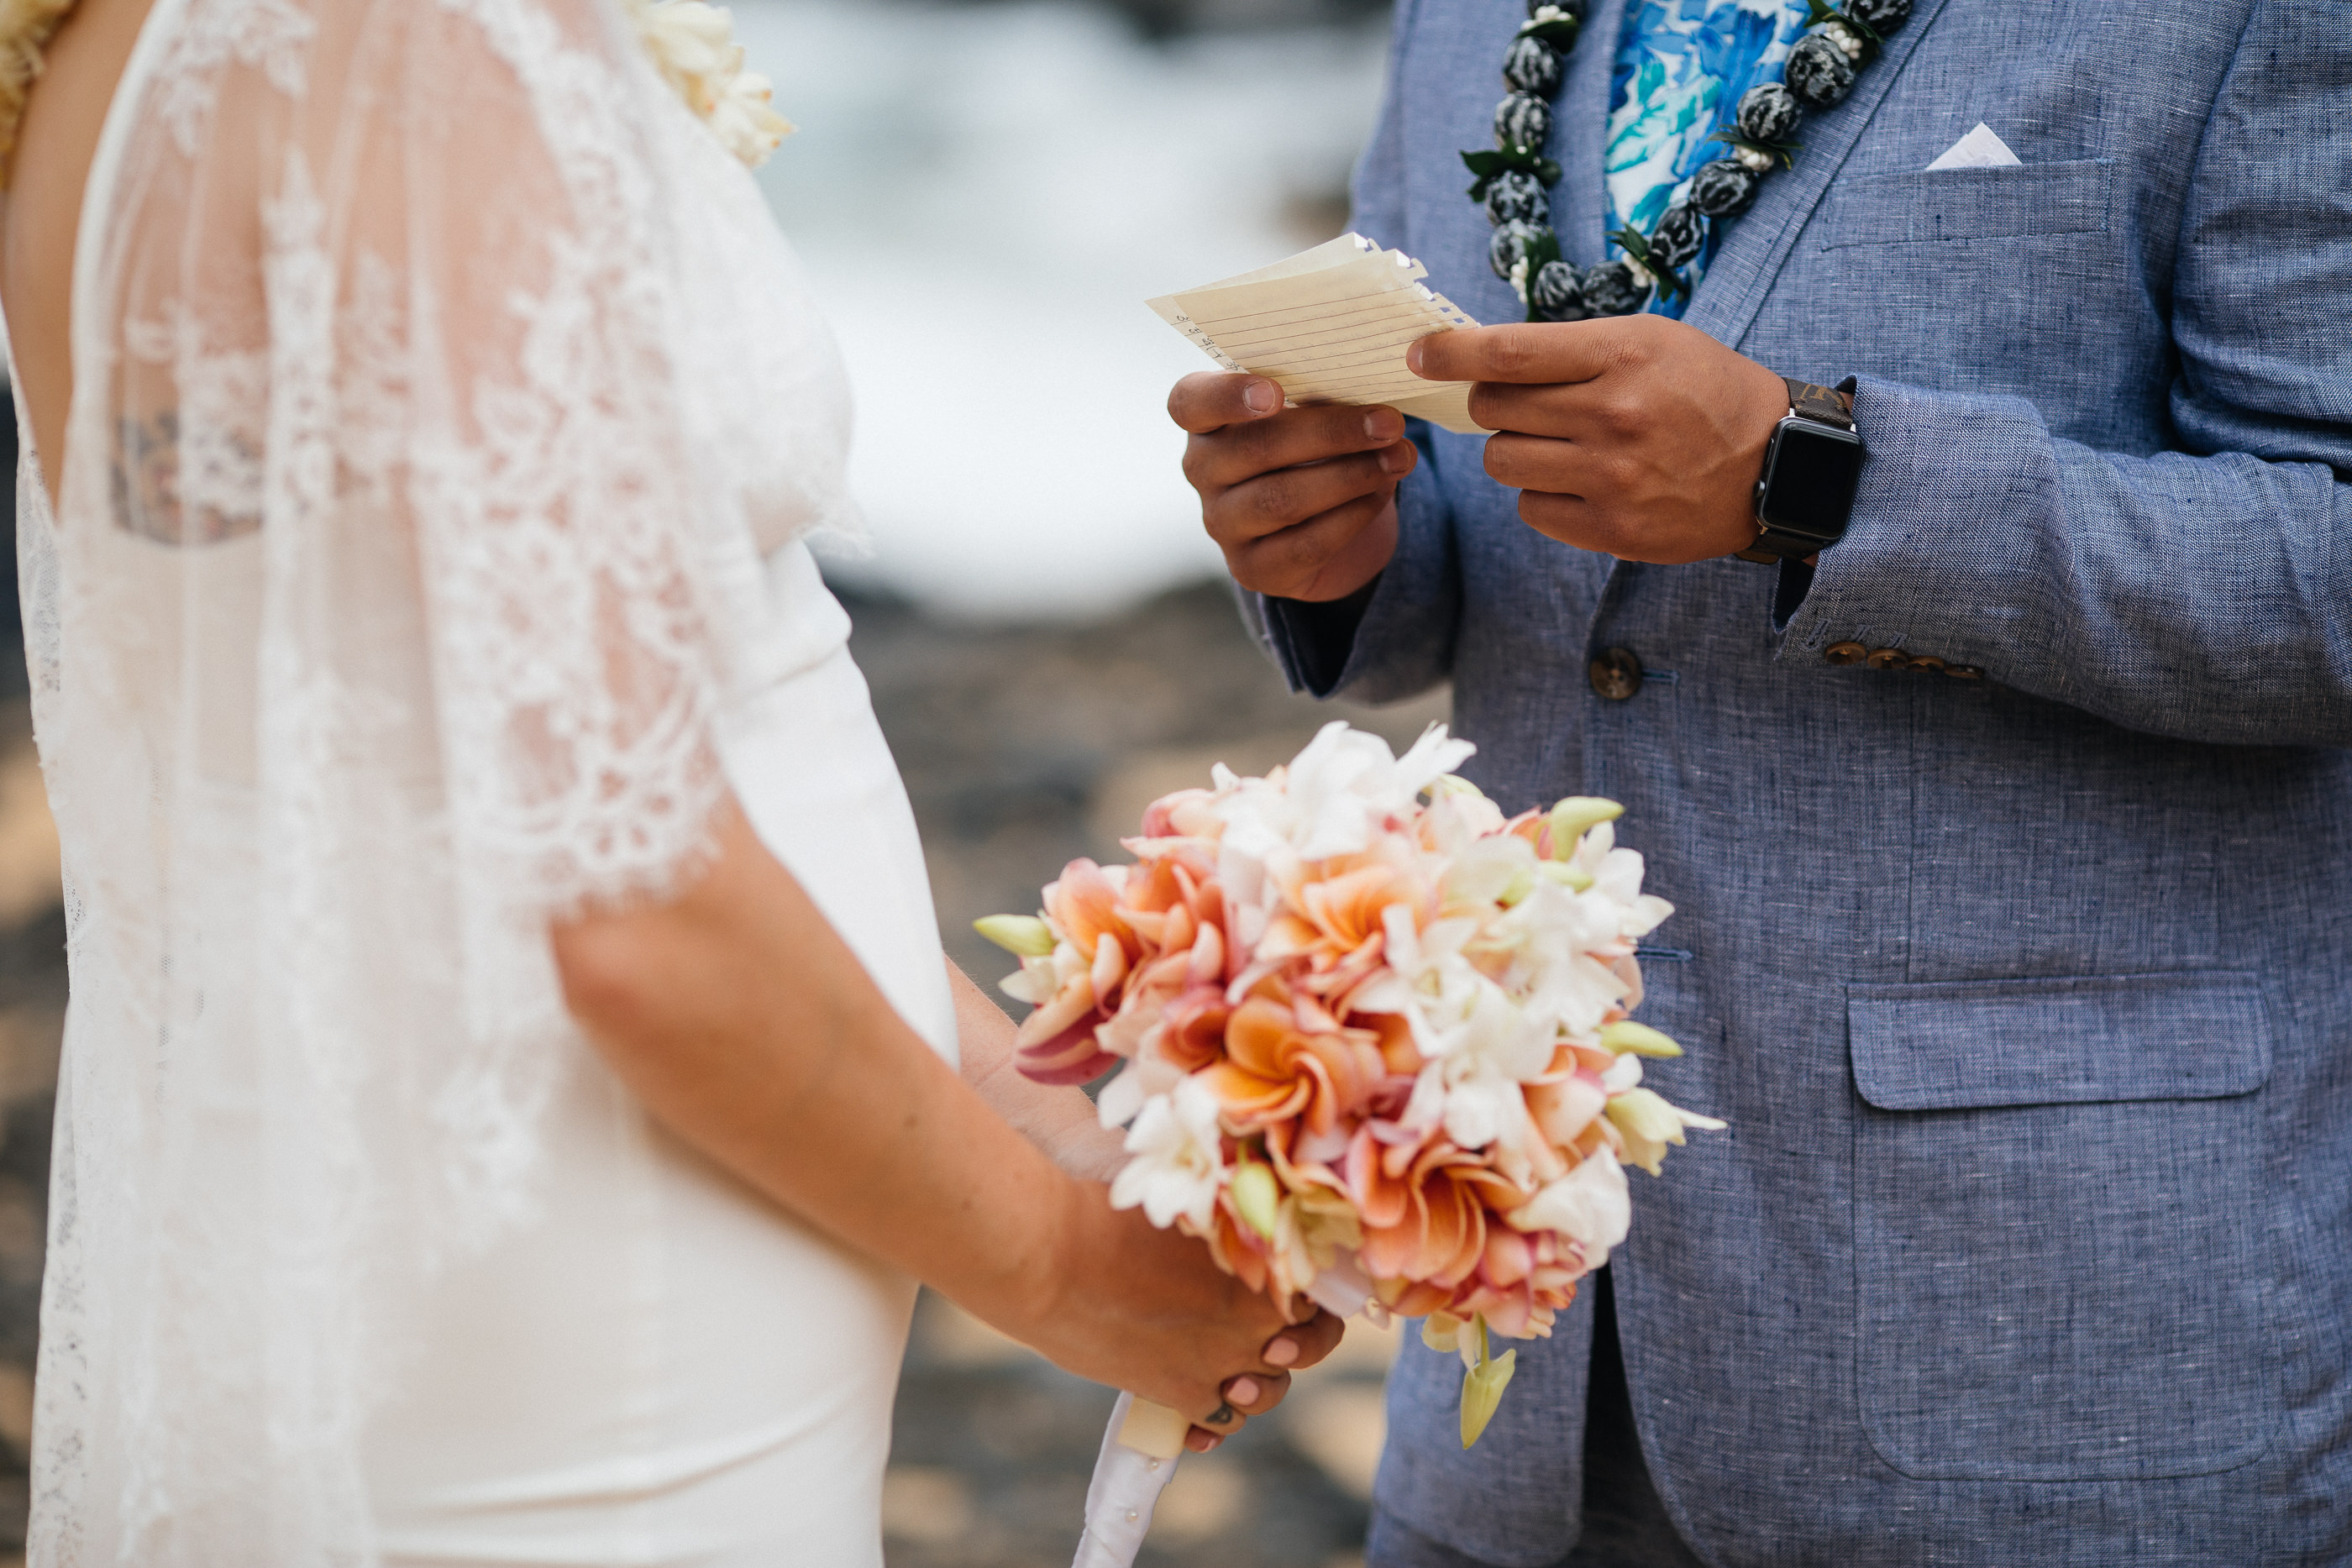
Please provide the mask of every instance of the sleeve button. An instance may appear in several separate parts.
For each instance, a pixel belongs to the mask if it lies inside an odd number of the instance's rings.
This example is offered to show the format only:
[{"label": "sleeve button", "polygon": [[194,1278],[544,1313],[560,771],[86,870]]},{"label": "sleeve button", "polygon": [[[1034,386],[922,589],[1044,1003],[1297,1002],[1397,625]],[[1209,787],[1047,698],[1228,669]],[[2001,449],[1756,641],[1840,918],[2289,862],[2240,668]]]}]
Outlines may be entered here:
[{"label": "sleeve button", "polygon": [[1824,662],[1836,666],[1849,666],[1862,662],[1867,653],[1865,647],[1859,643],[1848,641],[1831,644],[1823,653]]},{"label": "sleeve button", "polygon": [[1966,680],[1979,680],[1983,678],[1983,673],[1980,667],[1965,664],[1950,664],[1944,667],[1944,673],[1949,677]]},{"label": "sleeve button", "polygon": [[1913,655],[1904,667],[1910,673],[1920,674],[1931,674],[1940,672],[1947,667],[1945,661],[1932,654]]},{"label": "sleeve button", "polygon": [[1906,663],[1909,656],[1901,648],[1884,647],[1868,651],[1865,659],[1866,664],[1874,670],[1886,670]]}]

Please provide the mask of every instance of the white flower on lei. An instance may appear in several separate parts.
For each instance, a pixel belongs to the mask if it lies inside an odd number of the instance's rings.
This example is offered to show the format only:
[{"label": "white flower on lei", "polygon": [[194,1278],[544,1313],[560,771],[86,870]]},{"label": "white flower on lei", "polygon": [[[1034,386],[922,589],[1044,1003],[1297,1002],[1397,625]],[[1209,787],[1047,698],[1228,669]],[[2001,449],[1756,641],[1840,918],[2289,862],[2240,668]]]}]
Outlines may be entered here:
[{"label": "white flower on lei", "polygon": [[1111,1202],[1115,1209],[1142,1206],[1152,1224],[1164,1228],[1181,1216],[1205,1230],[1213,1218],[1223,1165],[1217,1100],[1197,1079],[1185,1078],[1170,1093],[1146,1100],[1124,1145],[1132,1156],[1112,1183]]},{"label": "white flower on lei", "polygon": [[744,68],[744,48],[733,40],[730,12],[700,0],[630,0],[629,7],[643,46],[658,71],[734,156],[756,168],[794,128],[771,107],[772,87],[767,76]]}]

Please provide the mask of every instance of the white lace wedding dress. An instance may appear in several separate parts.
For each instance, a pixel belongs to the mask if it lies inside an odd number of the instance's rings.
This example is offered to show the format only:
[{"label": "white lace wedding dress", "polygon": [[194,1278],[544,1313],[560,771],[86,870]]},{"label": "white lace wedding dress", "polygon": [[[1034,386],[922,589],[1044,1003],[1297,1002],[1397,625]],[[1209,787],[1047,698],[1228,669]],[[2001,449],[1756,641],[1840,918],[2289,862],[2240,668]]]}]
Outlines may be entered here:
[{"label": "white lace wedding dress", "polygon": [[38,1564],[308,1568],[310,1564],[875,1564],[889,1410],[913,1289],[756,1198],[651,1124],[568,1021],[544,936],[550,917],[604,897],[662,893],[690,873],[728,786],[909,1021],[951,1056],[952,1015],[912,821],[831,601],[798,537],[840,516],[846,403],[835,355],[751,180],[648,68],[613,0],[157,0],[111,109],[81,215],[71,329],[77,381],[57,498],[28,462],[18,512],[38,738],[66,851],[71,977],[37,1394],[32,1559]]}]

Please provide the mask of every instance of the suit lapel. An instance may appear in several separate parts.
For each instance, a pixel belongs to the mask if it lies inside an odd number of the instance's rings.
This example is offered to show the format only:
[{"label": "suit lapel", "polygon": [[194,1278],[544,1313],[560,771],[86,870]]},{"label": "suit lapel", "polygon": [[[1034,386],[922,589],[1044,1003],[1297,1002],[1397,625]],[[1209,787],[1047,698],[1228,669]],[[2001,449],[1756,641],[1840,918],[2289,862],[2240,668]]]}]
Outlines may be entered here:
[{"label": "suit lapel", "polygon": [[1568,63],[1567,79],[1557,100],[1559,110],[1552,144],[1564,174],[1553,190],[1553,225],[1561,239],[1564,256],[1586,267],[1604,259],[1607,208],[1605,159],[1612,79],[1627,0],[1594,0]]},{"label": "suit lapel", "polygon": [[[1907,26],[1895,34],[1879,57],[1863,70],[1848,100],[1825,115],[1809,117],[1801,133],[1805,143],[1793,166],[1769,178],[1754,207],[1727,225],[1720,246],[1684,319],[1725,344],[1737,346],[1758,313],[1767,292],[1789,257],[1797,238],[1902,69],[1911,51],[1933,24],[1947,0],[1921,0]],[[1600,94],[1605,121],[1607,88]]]}]

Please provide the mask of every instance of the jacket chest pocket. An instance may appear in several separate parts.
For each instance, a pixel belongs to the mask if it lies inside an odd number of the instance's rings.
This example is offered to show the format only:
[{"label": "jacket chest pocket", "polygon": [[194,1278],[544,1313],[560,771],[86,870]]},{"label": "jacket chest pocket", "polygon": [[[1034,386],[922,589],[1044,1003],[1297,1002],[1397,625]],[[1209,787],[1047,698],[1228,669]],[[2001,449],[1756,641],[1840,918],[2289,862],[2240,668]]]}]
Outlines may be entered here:
[{"label": "jacket chest pocket", "polygon": [[2236,1468],[2264,1449],[2277,1404],[2266,1350],[2263,1084],[2271,1067],[2271,1036],[2258,985],[2250,974],[2202,972],[2093,979],[1851,987],[1849,1035],[1861,1109],[1856,1135],[1859,1392],[1865,1431],[1885,1462],[1912,1478],[1980,1480],[2111,1480],[2198,1475]]},{"label": "jacket chest pocket", "polygon": [[2114,162],[2095,159],[1994,167],[1907,172],[1860,177],[1836,184],[1813,233],[1819,249],[1826,251],[1869,246],[1948,244],[1953,242],[2097,234],[2107,229],[2113,203]]}]

